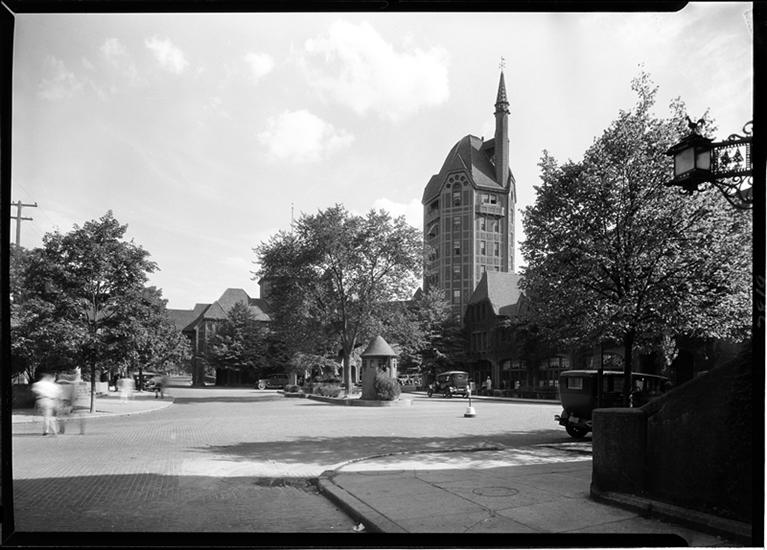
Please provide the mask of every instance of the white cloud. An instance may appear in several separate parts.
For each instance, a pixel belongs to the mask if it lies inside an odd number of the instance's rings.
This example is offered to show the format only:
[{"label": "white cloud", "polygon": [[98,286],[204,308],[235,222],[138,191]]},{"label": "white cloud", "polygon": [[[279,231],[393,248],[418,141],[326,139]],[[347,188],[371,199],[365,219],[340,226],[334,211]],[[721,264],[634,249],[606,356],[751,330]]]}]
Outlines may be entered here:
[{"label": "white cloud", "polygon": [[397,202],[387,198],[378,198],[373,203],[373,209],[377,210],[382,209],[387,211],[394,217],[405,216],[406,221],[414,227],[421,228],[423,223],[423,207],[419,199],[415,198],[406,203]]},{"label": "white cloud", "polygon": [[406,50],[397,51],[390,43],[386,42],[367,21],[357,25],[343,21],[336,21],[330,28],[326,36],[307,40],[304,48],[306,56],[312,58],[304,60],[311,84],[330,98],[347,105],[361,116],[372,110],[381,117],[396,121],[413,114],[423,107],[442,104],[448,99],[447,52],[443,47],[433,47],[427,50],[411,46]]},{"label": "white cloud", "polygon": [[83,89],[83,84],[72,71],[68,70],[63,61],[53,56],[48,55],[45,60],[43,68],[44,76],[38,85],[38,95],[46,99],[55,100],[71,97]]},{"label": "white cloud", "polygon": [[275,64],[273,58],[267,54],[254,52],[250,52],[243,56],[243,57],[249,68],[252,80],[255,82],[273,70]]},{"label": "white cloud", "polygon": [[281,159],[289,158],[299,162],[311,162],[319,160],[340,149],[349,146],[354,140],[353,135],[343,130],[338,130],[329,123],[304,109],[296,111],[287,111],[276,117],[270,117],[268,121],[268,128],[257,136],[260,143],[266,146],[268,151],[274,158]]},{"label": "white cloud", "polygon": [[181,74],[189,64],[188,60],[185,57],[183,52],[168,39],[161,39],[157,37],[153,37],[145,41],[145,46],[151,50],[162,67],[172,73],[177,74]]},{"label": "white cloud", "polygon": [[[116,71],[119,79],[127,79],[128,84],[134,86],[143,84],[141,79],[138,70],[125,45],[118,38],[108,38],[100,48],[101,53],[106,60]],[[118,83],[113,81],[107,90],[111,93],[115,93],[121,88],[120,84],[126,81],[122,80]],[[102,98],[106,97],[106,91],[95,84],[93,84]]]},{"label": "white cloud", "polygon": [[128,56],[127,48],[116,38],[108,38],[100,48],[103,55],[111,64],[116,65],[120,62],[120,59]]}]

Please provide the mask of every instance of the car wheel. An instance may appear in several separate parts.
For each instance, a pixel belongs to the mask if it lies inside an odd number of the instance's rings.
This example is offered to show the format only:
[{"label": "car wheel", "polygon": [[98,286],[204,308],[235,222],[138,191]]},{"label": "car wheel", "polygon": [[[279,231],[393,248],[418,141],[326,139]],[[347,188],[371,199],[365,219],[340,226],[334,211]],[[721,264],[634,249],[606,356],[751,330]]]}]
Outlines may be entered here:
[{"label": "car wheel", "polygon": [[568,434],[573,438],[578,439],[582,439],[588,434],[589,430],[585,428],[569,424],[565,426],[565,428]]},{"label": "car wheel", "polygon": [[259,382],[258,385],[258,389],[263,390],[267,387],[266,386],[264,382]]}]

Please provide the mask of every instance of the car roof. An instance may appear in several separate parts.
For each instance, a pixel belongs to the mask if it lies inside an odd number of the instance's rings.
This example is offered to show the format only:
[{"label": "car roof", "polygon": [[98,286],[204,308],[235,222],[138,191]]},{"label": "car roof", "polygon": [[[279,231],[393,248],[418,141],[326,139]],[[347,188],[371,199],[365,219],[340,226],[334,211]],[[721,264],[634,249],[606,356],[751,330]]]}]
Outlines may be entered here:
[{"label": "car roof", "polygon": [[446,371],[438,374],[438,376],[441,375],[462,374],[468,374],[467,371],[454,370],[452,371]]}]

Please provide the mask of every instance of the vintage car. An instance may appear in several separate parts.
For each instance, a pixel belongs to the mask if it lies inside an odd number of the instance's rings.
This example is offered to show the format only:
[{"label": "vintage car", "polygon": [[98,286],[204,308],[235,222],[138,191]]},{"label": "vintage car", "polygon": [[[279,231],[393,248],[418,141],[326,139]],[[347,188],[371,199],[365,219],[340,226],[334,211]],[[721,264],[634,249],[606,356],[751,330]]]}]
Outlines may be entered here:
[{"label": "vintage car", "polygon": [[467,372],[454,370],[441,373],[436,376],[436,380],[427,387],[427,396],[431,398],[433,394],[440,394],[446,397],[451,397],[456,394],[461,394],[464,398],[469,396],[470,390]]},{"label": "vintage car", "polygon": [[289,382],[288,376],[285,374],[273,374],[264,379],[260,379],[257,384],[257,389],[281,389],[285,387]]},{"label": "vintage car", "polygon": [[[556,422],[564,427],[570,436],[577,439],[585,437],[592,429],[592,412],[595,408],[616,407],[623,406],[623,387],[624,375],[623,371],[602,371],[602,391],[600,396],[598,390],[598,370],[571,370],[561,372],[559,379],[559,388],[560,398],[563,409],[562,413],[554,417]],[[631,407],[639,407],[668,390],[670,386],[669,380],[663,376],[641,373],[632,373],[632,390],[630,398]]]},{"label": "vintage car", "polygon": [[134,372],[133,375],[135,386],[136,391],[150,390],[153,385],[149,382],[154,378],[160,376],[160,373],[146,371],[142,371],[140,376],[138,372]]}]

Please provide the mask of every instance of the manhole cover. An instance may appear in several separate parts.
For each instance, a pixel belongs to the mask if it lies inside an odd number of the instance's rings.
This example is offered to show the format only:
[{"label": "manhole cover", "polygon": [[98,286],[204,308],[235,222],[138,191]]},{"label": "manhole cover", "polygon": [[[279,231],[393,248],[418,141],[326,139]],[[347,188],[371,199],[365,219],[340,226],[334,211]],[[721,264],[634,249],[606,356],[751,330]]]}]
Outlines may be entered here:
[{"label": "manhole cover", "polygon": [[512,496],[517,495],[519,491],[513,488],[499,487],[485,487],[481,488],[477,488],[473,490],[473,493],[480,496],[495,497],[501,497]]}]

